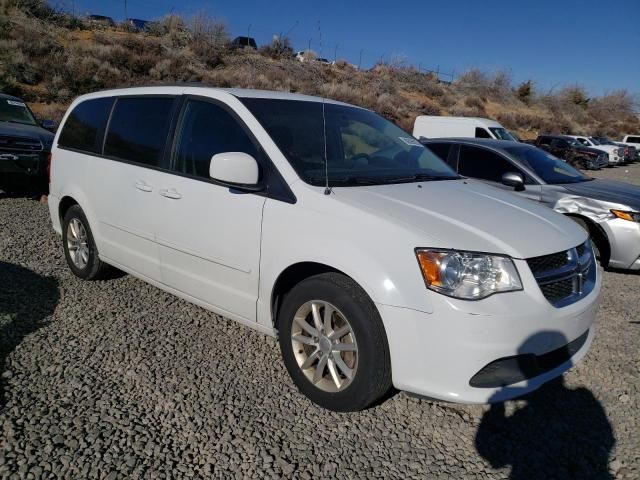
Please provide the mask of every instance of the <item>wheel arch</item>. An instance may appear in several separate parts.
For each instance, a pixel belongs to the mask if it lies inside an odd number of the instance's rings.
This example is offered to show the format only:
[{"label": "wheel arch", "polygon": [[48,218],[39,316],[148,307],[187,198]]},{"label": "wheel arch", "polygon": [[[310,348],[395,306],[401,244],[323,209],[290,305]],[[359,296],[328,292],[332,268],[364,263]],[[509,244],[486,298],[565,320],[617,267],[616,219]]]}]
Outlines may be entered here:
[{"label": "wheel arch", "polygon": [[602,266],[606,268],[609,262],[611,252],[611,248],[608,236],[602,227],[587,217],[579,214],[571,213],[564,214],[578,223],[583,223],[588,229],[589,236],[595,241],[600,252],[601,257],[600,260]]},{"label": "wheel arch", "polygon": [[311,261],[305,261],[292,264],[285,268],[278,276],[271,291],[270,303],[271,311],[271,316],[274,328],[278,330],[278,314],[284,297],[295,285],[308,278],[323,273],[333,272],[341,274],[355,282],[366,292],[363,286],[359,283],[351,276],[337,268],[323,263]]},{"label": "wheel arch", "polygon": [[79,203],[74,197],[67,195],[60,199],[58,207],[58,215],[61,222],[67,211],[74,205],[79,205]]}]

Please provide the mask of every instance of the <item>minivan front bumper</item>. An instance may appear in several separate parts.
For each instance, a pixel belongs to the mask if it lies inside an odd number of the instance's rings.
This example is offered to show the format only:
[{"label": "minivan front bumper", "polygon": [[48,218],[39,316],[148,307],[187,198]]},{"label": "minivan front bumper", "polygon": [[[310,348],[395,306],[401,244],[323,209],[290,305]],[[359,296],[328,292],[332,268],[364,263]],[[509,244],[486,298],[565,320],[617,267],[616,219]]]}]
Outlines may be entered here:
[{"label": "minivan front bumper", "polygon": [[[590,347],[594,333],[593,324],[598,310],[601,281],[599,272],[593,292],[577,302],[561,308],[555,308],[546,300],[524,261],[514,259],[521,273],[524,291],[494,295],[481,301],[466,301],[454,299],[430,292],[424,292],[433,296],[433,313],[426,313],[406,308],[377,304],[385,325],[391,356],[393,385],[397,388],[420,396],[461,403],[488,403],[506,400],[532,391],[561,374],[582,359]],[[509,383],[508,372],[498,372],[502,379],[491,386],[480,386],[471,380],[498,360],[503,368],[508,358],[515,358],[516,368],[527,370],[523,379],[518,379],[512,362],[510,367],[516,383]],[[534,362],[538,370],[532,371],[527,362]],[[517,359],[529,359],[522,363]]]}]

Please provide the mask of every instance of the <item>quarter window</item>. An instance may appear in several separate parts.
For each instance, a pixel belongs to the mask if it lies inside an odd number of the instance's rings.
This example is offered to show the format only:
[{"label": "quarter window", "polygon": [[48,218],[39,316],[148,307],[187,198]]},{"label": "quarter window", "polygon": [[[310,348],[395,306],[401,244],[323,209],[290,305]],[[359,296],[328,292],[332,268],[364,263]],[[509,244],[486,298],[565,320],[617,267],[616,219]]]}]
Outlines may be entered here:
[{"label": "quarter window", "polygon": [[113,98],[105,97],[107,98],[101,98],[86,100],[77,105],[67,118],[60,135],[58,142],[59,146],[70,148],[90,153],[101,153],[104,130],[108,119],[113,101]]},{"label": "quarter window", "polygon": [[446,162],[447,162],[450,150],[452,143],[427,143],[426,147],[434,153],[441,159]]},{"label": "quarter window", "polygon": [[494,152],[481,148],[464,145],[460,147],[458,172],[462,175],[501,183],[503,174],[510,172],[522,173],[514,166],[509,162]]},{"label": "quarter window", "polygon": [[475,132],[475,137],[478,138],[492,138],[492,137],[486,129],[480,127],[476,127]]},{"label": "quarter window", "polygon": [[209,102],[188,100],[185,106],[176,146],[174,171],[200,177],[209,178],[209,171],[210,161],[213,155],[228,152],[242,152],[257,157],[257,149],[247,134],[231,114],[221,107]]},{"label": "quarter window", "polygon": [[104,149],[105,155],[150,166],[161,166],[162,159],[171,120],[171,115],[174,99],[169,97],[126,97],[128,98],[118,98],[110,121]]}]

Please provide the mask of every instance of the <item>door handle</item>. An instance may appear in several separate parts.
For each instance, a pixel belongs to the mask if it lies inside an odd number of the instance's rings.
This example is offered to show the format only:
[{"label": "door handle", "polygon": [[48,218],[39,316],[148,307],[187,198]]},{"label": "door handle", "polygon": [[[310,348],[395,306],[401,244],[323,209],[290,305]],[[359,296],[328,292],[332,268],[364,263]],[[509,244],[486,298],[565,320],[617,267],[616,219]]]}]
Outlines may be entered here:
[{"label": "door handle", "polygon": [[172,188],[170,189],[163,189],[159,190],[160,195],[161,195],[167,198],[174,199],[178,199],[182,198],[182,196],[179,192]]},{"label": "door handle", "polygon": [[135,184],[136,189],[137,189],[144,192],[150,192],[154,189],[153,188],[152,186],[147,184],[143,181],[137,181]]}]

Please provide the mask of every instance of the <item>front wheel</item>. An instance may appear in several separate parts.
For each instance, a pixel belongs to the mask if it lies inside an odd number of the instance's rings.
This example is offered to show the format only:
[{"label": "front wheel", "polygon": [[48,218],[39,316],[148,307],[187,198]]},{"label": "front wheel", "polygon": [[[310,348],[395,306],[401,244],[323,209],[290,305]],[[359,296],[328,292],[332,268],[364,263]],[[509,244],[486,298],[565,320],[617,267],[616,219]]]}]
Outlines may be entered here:
[{"label": "front wheel", "polygon": [[297,285],[286,295],[279,313],[279,342],[286,368],[298,389],[315,403],[325,408],[336,411],[357,411],[368,407],[387,393],[391,386],[391,366],[387,340],[382,321],[374,304],[362,288],[349,278],[337,273],[325,273],[308,278]]}]

